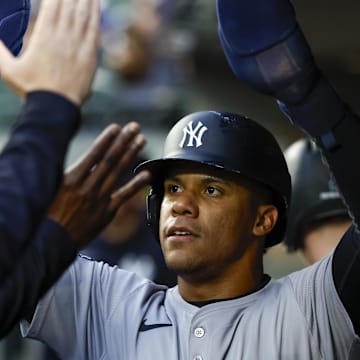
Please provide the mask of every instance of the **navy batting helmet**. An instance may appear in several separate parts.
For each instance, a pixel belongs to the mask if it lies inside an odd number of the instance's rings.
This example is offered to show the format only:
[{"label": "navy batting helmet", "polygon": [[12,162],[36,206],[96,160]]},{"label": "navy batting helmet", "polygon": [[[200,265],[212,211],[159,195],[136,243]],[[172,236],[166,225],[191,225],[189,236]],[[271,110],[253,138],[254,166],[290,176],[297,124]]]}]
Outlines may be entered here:
[{"label": "navy batting helmet", "polygon": [[297,141],[288,147],[285,151],[285,156],[292,179],[292,202],[289,211],[288,226],[285,238],[285,243],[289,252],[291,252],[303,247],[304,236],[307,229],[320,221],[333,217],[342,216],[347,217],[348,213],[339,193],[335,182],[330,175],[329,169],[322,161],[320,152],[312,140],[305,138]]},{"label": "navy batting helmet", "polygon": [[0,38],[4,43],[15,55],[18,54],[21,49],[22,45],[23,37],[26,31],[28,25],[30,13],[30,0],[2,0],[0,4]]},{"label": "navy batting helmet", "polygon": [[271,133],[263,127],[251,119],[232,113],[212,111],[201,111],[186,116],[178,121],[170,131],[166,139],[162,158],[145,162],[137,166],[136,172],[146,169],[151,171],[153,178],[152,189],[148,197],[148,222],[158,236],[159,217],[161,201],[163,196],[162,183],[166,168],[176,166],[177,162],[189,161],[203,164],[235,173],[258,182],[271,190],[274,195],[275,204],[279,211],[279,220],[274,229],[266,238],[266,247],[279,243],[282,239],[285,231],[287,211],[291,193],[291,183],[285,159],[279,145]]}]

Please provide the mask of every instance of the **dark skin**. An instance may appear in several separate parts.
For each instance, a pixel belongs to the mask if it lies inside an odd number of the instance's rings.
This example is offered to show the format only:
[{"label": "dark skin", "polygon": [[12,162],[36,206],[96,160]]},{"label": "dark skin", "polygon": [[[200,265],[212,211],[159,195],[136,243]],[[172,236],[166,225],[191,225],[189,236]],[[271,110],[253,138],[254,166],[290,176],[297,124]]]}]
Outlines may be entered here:
[{"label": "dark skin", "polygon": [[81,160],[65,173],[63,181],[56,198],[48,211],[48,217],[55,221],[65,228],[78,250],[86,245],[100,233],[106,225],[110,223],[120,206],[147,184],[150,179],[150,174],[146,171],[141,172],[127,183],[116,190],[115,186],[119,183],[119,178],[145,143],[145,138],[140,132],[139,124],[132,122],[122,128],[118,125],[113,124],[107,127],[94,143],[88,152]]},{"label": "dark skin", "polygon": [[275,226],[278,214],[276,207],[271,204],[264,204],[254,205],[253,194],[241,181],[239,176],[231,176],[223,171],[197,165],[193,167],[185,166],[167,174],[164,184],[164,197],[161,208],[160,223],[160,240],[167,265],[178,273],[179,290],[184,299],[188,301],[204,301],[237,297],[247,293],[261,284],[264,275],[262,258],[263,254],[264,238]]},{"label": "dark skin", "polygon": [[[96,139],[86,154],[64,174],[63,180],[55,199],[49,209],[47,214],[50,219],[56,222],[65,229],[74,244],[75,249],[81,249],[97,236],[112,220],[121,205],[134,195],[148,183],[151,177],[149,171],[143,171],[139,173],[128,182],[118,188],[119,179],[145,144],[145,138],[140,132],[140,125],[134,121],[122,127],[116,124],[109,125]],[[25,317],[29,322],[34,314],[28,313]]]}]

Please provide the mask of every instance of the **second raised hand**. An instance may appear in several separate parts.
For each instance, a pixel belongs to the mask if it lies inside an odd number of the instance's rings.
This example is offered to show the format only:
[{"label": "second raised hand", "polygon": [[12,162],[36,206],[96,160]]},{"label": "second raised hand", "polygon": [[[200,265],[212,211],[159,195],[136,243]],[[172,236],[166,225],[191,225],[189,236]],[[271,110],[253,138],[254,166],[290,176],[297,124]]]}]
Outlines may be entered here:
[{"label": "second raised hand", "polygon": [[122,128],[117,125],[109,125],[95,141],[87,153],[72,167],[65,174],[64,179],[57,196],[48,213],[49,217],[61,225],[68,232],[76,247],[80,248],[84,246],[90,241],[111,221],[117,210],[126,200],[137,192],[150,181],[150,173],[146,171],[139,173],[131,180],[118,189],[114,189],[118,183],[122,173],[126,170],[132,160],[145,144],[145,138],[140,132],[139,124],[132,122]]}]

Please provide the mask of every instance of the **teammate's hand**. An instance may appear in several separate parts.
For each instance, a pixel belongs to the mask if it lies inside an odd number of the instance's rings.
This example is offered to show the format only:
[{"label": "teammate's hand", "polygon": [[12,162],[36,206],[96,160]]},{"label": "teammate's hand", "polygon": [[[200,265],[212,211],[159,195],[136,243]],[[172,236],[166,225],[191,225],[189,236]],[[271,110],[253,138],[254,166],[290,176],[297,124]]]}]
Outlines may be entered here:
[{"label": "teammate's hand", "polygon": [[140,132],[140,126],[132,121],[121,129],[118,125],[109,125],[96,140],[86,155],[65,174],[64,179],[57,196],[48,213],[49,218],[57,222],[65,228],[78,248],[82,247],[95,237],[112,219],[119,207],[130,197],[150,181],[150,173],[146,171],[140,173],[127,183],[118,189],[114,189],[124,171],[145,143],[145,138]]},{"label": "teammate's hand", "polygon": [[19,57],[15,58],[2,42],[0,42],[0,75],[20,96],[25,97],[28,92],[39,90],[45,90],[55,92],[66,97],[70,100],[79,105],[84,101],[89,92],[97,65],[99,38],[100,8],[98,0],[42,0],[41,8],[27,47]]}]

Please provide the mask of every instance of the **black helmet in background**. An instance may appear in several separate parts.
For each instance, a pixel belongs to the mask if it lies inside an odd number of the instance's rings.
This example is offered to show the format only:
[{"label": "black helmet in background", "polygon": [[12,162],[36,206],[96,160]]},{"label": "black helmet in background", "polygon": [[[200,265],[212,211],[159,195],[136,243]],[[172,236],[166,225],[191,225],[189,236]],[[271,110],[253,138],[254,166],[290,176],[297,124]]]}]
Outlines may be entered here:
[{"label": "black helmet in background", "polygon": [[269,247],[282,241],[286,226],[287,210],[291,194],[291,182],[283,152],[272,134],[258,123],[246,117],[231,113],[214,111],[199,111],[186,116],[179,120],[170,131],[165,141],[162,158],[145,162],[139,165],[135,171],[146,169],[151,171],[153,178],[152,189],[148,197],[148,222],[158,237],[160,207],[163,195],[162,184],[166,171],[170,167],[174,167],[179,162],[189,161],[202,164],[238,174],[261,184],[272,191],[275,204],[278,208],[279,214],[279,219],[274,229],[266,238],[265,246]]},{"label": "black helmet in background", "polygon": [[338,191],[335,181],[331,176],[328,168],[322,161],[320,152],[313,141],[307,138],[303,138],[298,140],[289,146],[284,152],[288,167],[292,180],[292,202],[289,210],[288,223],[285,239],[285,243],[289,252],[303,248],[304,235],[309,228],[315,224],[330,218],[341,216],[347,217],[348,213]]}]

